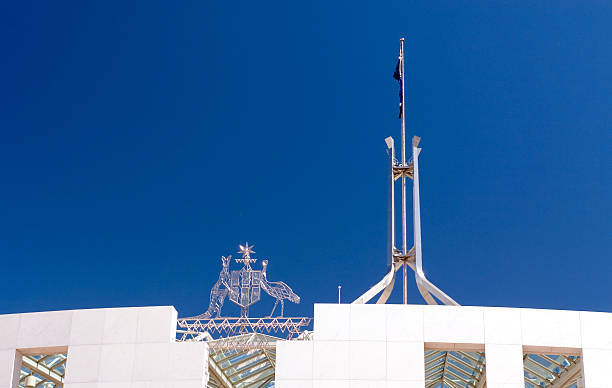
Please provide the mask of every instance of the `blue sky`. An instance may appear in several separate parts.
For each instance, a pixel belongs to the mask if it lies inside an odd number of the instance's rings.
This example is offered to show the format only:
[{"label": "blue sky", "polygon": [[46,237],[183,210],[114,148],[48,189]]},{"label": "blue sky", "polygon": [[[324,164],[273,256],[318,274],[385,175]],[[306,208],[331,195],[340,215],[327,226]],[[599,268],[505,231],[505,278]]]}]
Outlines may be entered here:
[{"label": "blue sky", "polygon": [[[303,298],[299,306],[287,304],[286,314],[312,314],[312,302],[335,302],[338,283],[343,285],[343,301],[352,301],[385,274],[387,158],[384,137],[401,134],[397,114],[397,83],[392,79],[400,37],[406,36],[406,110],[408,134],[422,136],[421,177],[424,263],[428,278],[462,304],[612,311],[610,280],[612,237],[612,4],[603,1],[513,2],[283,2],[42,2],[23,1],[0,4],[1,73],[0,102],[0,257],[3,279],[0,283],[0,313],[81,308],[174,304],[182,317],[203,311],[221,266],[220,255],[235,254],[239,242],[255,243],[256,257],[269,259],[268,279],[286,281]],[[264,315],[272,307],[272,299],[266,298],[253,310]],[[408,301],[422,304],[412,280]],[[392,300],[400,302],[399,282]]]}]

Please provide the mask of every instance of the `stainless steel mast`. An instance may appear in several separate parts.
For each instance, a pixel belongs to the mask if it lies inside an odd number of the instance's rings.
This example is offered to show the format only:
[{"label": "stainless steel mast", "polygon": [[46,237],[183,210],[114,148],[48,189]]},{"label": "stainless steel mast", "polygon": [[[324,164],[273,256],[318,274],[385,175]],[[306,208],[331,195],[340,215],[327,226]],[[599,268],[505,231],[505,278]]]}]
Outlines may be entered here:
[{"label": "stainless steel mast", "polygon": [[[399,58],[400,64],[401,94],[401,139],[402,167],[407,167],[406,160],[406,147],[405,143],[406,139],[405,130],[405,110],[404,67],[405,69],[404,60],[404,38],[400,38],[400,54]],[[402,249],[403,256],[407,256],[408,251],[407,248],[408,245],[407,240],[407,220],[406,197],[406,176],[402,175]],[[407,266],[405,262],[403,265],[403,303],[407,305]]]},{"label": "stainless steel mast", "polygon": [[[412,138],[412,160],[406,161],[405,95],[405,69],[404,38],[400,38],[400,53],[394,78],[400,81],[401,92],[400,96],[401,140],[401,163],[395,159],[394,139],[388,136],[385,141],[389,150],[390,158],[389,229],[389,239],[388,252],[390,267],[387,274],[377,283],[352,303],[357,304],[366,303],[381,292],[377,304],[385,304],[393,289],[395,281],[395,272],[403,268],[403,303],[407,305],[407,268],[410,267],[414,271],[417,287],[424,300],[429,304],[437,304],[435,298],[446,305],[457,305],[459,304],[447,295],[427,279],[423,270],[422,261],[420,207],[418,164],[418,158],[421,149],[417,147],[421,139],[417,136]],[[402,250],[395,247],[396,234],[395,223],[395,198],[394,193],[395,181],[401,178],[402,188]],[[407,200],[406,179],[413,179],[414,247],[408,250],[407,231]]]}]

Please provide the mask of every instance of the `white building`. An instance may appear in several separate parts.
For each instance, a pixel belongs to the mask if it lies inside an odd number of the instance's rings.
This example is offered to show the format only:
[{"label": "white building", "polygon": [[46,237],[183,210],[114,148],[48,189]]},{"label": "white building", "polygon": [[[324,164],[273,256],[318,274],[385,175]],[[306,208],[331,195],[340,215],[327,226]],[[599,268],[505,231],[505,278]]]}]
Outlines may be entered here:
[{"label": "white building", "polygon": [[611,388],[609,375],[612,364],[612,313],[484,307],[411,305],[315,304],[314,334],[293,340],[274,340],[258,351],[257,346],[242,350],[211,353],[206,340],[182,342],[177,340],[177,313],[173,307],[153,307],[85,310],[0,315],[0,388],[12,388],[29,386],[79,388],[159,388],[163,387],[200,388],[207,386],[300,388],[305,387],[407,387],[456,387],[514,388],[539,386],[560,387]]},{"label": "white building", "polygon": [[612,386],[609,376],[612,359],[612,314],[606,313],[511,308],[452,306],[408,305],[346,305],[316,304],[314,319],[314,339],[310,341],[286,341],[277,344],[277,361],[276,382],[278,387],[286,388],[309,387],[440,387],[442,379],[447,387],[521,388],[538,386],[603,388]]},{"label": "white building", "polygon": [[12,388],[30,386],[27,376],[31,376],[32,386],[47,387],[76,387],[80,388],[109,387],[169,387],[202,388],[207,380],[208,345],[203,342],[180,343],[175,341],[177,312],[173,307],[130,308],[82,310],[0,315],[0,388]]}]

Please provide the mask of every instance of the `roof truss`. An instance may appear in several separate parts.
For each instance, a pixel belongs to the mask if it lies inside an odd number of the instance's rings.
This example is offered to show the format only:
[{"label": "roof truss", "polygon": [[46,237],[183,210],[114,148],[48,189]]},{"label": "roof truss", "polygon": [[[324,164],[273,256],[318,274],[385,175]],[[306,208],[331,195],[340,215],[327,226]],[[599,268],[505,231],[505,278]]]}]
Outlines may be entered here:
[{"label": "roof truss", "polygon": [[[209,359],[210,380],[207,386],[215,388],[268,388],[274,386],[276,358],[275,344],[279,338],[256,333],[250,333],[232,337],[209,341],[211,352]],[[227,347],[231,342],[232,348]],[[253,344],[258,344],[254,348]]]},{"label": "roof truss", "polygon": [[555,355],[533,354],[529,353],[524,355],[524,379],[526,388],[544,387],[549,388],[561,388],[572,387],[582,375],[582,361],[580,356],[572,355]]},{"label": "roof truss", "polygon": [[22,364],[19,383],[19,388],[24,388],[27,378],[32,378],[35,382],[35,387],[48,388],[60,388],[64,386],[65,366],[67,356],[64,352],[59,354],[39,355],[24,355],[22,358]]},{"label": "roof truss", "polygon": [[426,350],[425,355],[425,384],[426,388],[442,387],[457,388],[473,388],[477,387],[480,381],[484,377],[485,363],[484,353],[478,352]]}]

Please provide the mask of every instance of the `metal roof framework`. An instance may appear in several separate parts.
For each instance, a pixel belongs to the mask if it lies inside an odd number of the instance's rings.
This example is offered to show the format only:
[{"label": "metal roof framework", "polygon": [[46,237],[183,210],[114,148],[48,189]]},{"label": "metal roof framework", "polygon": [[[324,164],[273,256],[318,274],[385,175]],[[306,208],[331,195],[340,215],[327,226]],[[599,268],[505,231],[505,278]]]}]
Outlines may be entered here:
[{"label": "metal roof framework", "polygon": [[[274,387],[276,359],[276,342],[282,339],[258,333],[249,333],[231,337],[207,341],[211,350],[209,360],[209,369],[210,375],[208,387],[217,388],[267,388]],[[253,343],[258,345],[253,347]]]},{"label": "metal roof framework", "polygon": [[268,317],[264,318],[230,317],[207,318],[191,317],[178,319],[176,341],[183,342],[204,341],[208,344],[210,352],[209,361],[209,378],[208,387],[217,388],[267,388],[274,387],[276,359],[276,342],[284,340],[308,340],[310,333],[304,330],[311,324],[312,318],[308,317]]},{"label": "metal roof framework", "polygon": [[582,361],[580,356],[574,355],[555,355],[535,354],[529,353],[524,355],[524,379],[526,388],[544,387],[549,388],[568,388],[575,387],[578,381],[582,376]]},{"label": "metal roof framework", "polygon": [[[425,350],[425,388],[486,388],[486,371],[485,354],[480,352],[457,351]],[[582,377],[582,361],[579,355],[554,355],[527,353],[523,356],[525,388],[575,388]]]},{"label": "metal roof framework", "polygon": [[20,388],[26,388],[26,379],[29,378],[35,382],[35,387],[46,388],[60,388],[64,386],[65,366],[67,358],[67,354],[63,353],[58,354],[38,355],[24,355],[22,358],[22,364],[19,383]]},{"label": "metal roof framework", "polygon": [[[274,388],[276,357],[276,342],[283,339],[259,333],[249,333],[215,340],[210,337],[208,343],[211,349],[209,366],[210,376],[208,387],[217,388]],[[485,354],[481,352],[425,350],[425,388],[477,388],[486,387],[485,368]],[[557,355],[526,353],[523,358],[524,364],[524,379],[526,388],[544,387],[549,388],[575,388],[582,375],[582,361],[580,355]],[[19,388],[25,388],[26,378],[32,376],[35,380],[35,387],[48,388],[60,388],[64,385],[66,353],[45,355],[23,355],[19,384]]]},{"label": "metal roof framework", "polygon": [[485,372],[485,356],[482,352],[425,350],[425,388],[432,388],[444,387],[453,388],[474,388],[486,387],[484,378]]},{"label": "metal roof framework", "polygon": [[177,341],[201,341],[205,336],[227,338],[241,338],[240,335],[251,333],[262,333],[274,336],[284,336],[286,340],[298,337],[311,323],[312,318],[308,317],[267,317],[263,318],[233,317],[205,318],[192,317],[188,318],[179,318],[177,324]]}]

